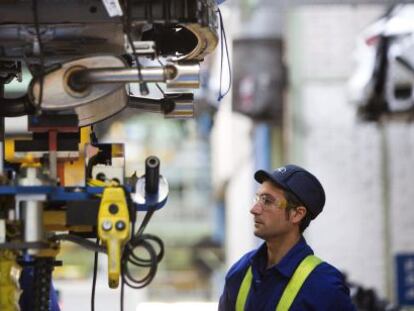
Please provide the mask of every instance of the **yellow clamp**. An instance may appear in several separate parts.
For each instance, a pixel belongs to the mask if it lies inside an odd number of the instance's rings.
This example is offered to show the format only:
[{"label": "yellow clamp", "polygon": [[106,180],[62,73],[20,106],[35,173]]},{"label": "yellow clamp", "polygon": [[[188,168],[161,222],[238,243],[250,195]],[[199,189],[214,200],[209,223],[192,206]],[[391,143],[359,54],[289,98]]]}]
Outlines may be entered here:
[{"label": "yellow clamp", "polygon": [[102,242],[106,246],[108,253],[108,282],[110,288],[118,288],[119,280],[121,269],[121,260],[122,250],[125,244],[130,238],[130,220],[127,203],[124,190],[119,187],[106,187],[103,192],[98,215],[98,235]]},{"label": "yellow clamp", "polygon": [[39,167],[41,166],[40,162],[36,159],[35,158],[32,154],[28,153],[24,158],[22,162],[22,167]]},{"label": "yellow clamp", "polygon": [[20,310],[19,305],[19,300],[21,292],[19,281],[20,276],[21,272],[21,268],[16,262],[16,256],[11,252],[7,250],[0,250],[0,311],[16,311]]}]

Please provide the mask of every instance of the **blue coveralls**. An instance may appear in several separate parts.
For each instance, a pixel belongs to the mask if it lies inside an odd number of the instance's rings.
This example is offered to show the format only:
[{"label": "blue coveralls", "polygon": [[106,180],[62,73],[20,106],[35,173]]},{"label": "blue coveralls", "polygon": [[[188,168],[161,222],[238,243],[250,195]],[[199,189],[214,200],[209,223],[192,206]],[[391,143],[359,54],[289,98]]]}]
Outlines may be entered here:
[{"label": "blue coveralls", "polygon": [[[282,259],[279,263],[266,270],[267,260],[266,243],[262,244],[258,249],[250,252],[245,255],[237,262],[233,265],[227,274],[224,289],[219,304],[219,311],[234,311],[239,288],[249,266],[252,266],[253,279],[245,307],[245,311],[275,311],[276,307],[287,284],[300,262],[307,256],[314,253],[303,237]],[[345,285],[343,275],[335,268],[324,261],[309,275],[295,299],[291,307],[290,311],[341,311],[356,310],[350,299],[348,287]]]}]

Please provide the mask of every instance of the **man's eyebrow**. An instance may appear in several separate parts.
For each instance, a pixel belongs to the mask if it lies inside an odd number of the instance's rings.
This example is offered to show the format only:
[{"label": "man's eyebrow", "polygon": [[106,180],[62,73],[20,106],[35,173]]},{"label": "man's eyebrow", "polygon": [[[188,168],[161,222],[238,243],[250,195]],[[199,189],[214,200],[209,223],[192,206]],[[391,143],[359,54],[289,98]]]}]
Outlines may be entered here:
[{"label": "man's eyebrow", "polygon": [[256,195],[261,196],[268,196],[275,199],[275,197],[269,193],[265,192],[261,193],[257,192]]}]

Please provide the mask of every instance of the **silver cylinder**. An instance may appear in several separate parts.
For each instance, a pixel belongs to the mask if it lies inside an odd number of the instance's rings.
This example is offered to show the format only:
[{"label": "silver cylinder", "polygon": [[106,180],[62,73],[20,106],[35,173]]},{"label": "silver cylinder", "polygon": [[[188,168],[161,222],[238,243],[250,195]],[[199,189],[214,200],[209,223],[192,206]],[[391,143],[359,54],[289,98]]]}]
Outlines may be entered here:
[{"label": "silver cylinder", "polygon": [[57,151],[55,150],[51,151],[49,151],[49,176],[51,180],[56,181],[57,181]]},{"label": "silver cylinder", "polygon": [[2,243],[6,242],[6,220],[0,218],[0,243]]},{"label": "silver cylinder", "polygon": [[[30,200],[26,201],[21,201],[24,220],[24,242],[41,242],[43,239],[43,202],[34,200]],[[29,254],[33,255],[38,253],[38,249],[28,249]]]},{"label": "silver cylinder", "polygon": [[169,64],[165,67],[170,69],[168,70],[175,73],[166,81],[167,89],[196,89],[200,87],[200,75],[199,77],[200,69],[200,65],[197,63],[178,63],[174,64]]},{"label": "silver cylinder", "polygon": [[143,82],[165,82],[168,89],[188,89],[199,88],[200,84],[200,76],[199,78],[200,67],[198,63],[190,63],[170,63],[162,67],[142,67],[139,74],[136,68],[95,68],[79,70],[73,73],[69,80],[73,86],[81,86],[85,84],[114,83]]},{"label": "silver cylinder", "polygon": [[174,110],[169,113],[165,114],[165,118],[170,119],[189,119],[194,118],[194,103],[191,101],[175,101],[175,106]]},{"label": "silver cylinder", "polygon": [[[17,210],[19,213],[18,217],[22,220],[24,231],[23,238],[24,242],[43,242],[43,205],[46,200],[46,194],[18,194],[15,198]],[[50,184],[50,179],[42,173],[40,167],[29,167],[31,166],[22,168],[16,181],[18,186],[41,186]],[[39,248],[27,249],[28,254],[35,255],[39,253]]]},{"label": "silver cylinder", "polygon": [[86,69],[74,74],[73,80],[81,83],[93,84],[98,83],[112,83],[143,82],[163,82],[167,79],[169,75],[168,71],[161,67],[149,67],[140,69],[140,76],[137,69],[129,68],[108,68]]},{"label": "silver cylinder", "polygon": [[51,184],[51,180],[46,175],[42,173],[40,168],[38,167],[22,167],[18,176],[16,180],[17,181],[17,185],[22,186],[38,186],[47,185]]}]

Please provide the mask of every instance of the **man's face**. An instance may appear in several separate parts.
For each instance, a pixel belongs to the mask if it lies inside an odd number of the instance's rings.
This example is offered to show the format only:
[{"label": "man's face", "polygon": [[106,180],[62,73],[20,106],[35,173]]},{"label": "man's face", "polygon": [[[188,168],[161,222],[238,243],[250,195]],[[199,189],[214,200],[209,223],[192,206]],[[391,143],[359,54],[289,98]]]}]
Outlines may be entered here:
[{"label": "man's face", "polygon": [[257,193],[256,204],[255,202],[250,211],[254,218],[254,234],[258,237],[268,241],[273,238],[280,237],[294,229],[294,225],[290,220],[290,215],[286,210],[287,202],[283,190],[269,181],[265,181],[261,185]]}]

